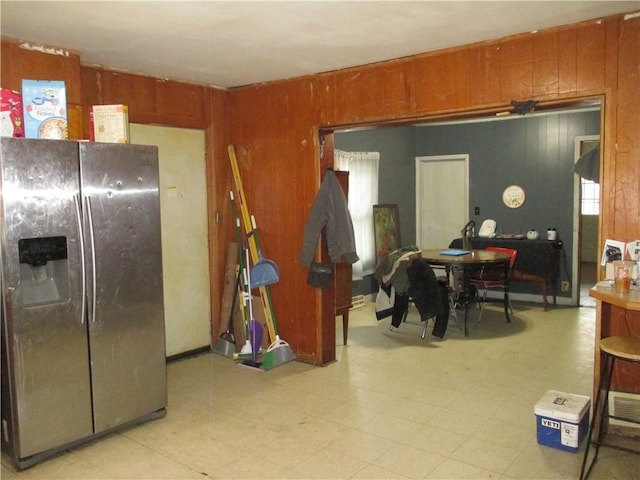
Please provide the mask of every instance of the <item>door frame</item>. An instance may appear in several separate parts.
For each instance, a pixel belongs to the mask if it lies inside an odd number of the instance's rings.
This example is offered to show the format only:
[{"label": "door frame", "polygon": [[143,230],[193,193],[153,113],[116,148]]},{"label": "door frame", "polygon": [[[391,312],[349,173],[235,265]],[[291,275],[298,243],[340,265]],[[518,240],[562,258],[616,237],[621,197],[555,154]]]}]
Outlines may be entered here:
[{"label": "door frame", "polygon": [[[581,239],[582,233],[581,210],[581,177],[574,173],[574,208],[573,213],[572,258],[572,265],[571,306],[579,306],[580,300],[579,296],[581,281]],[[574,166],[580,158],[582,143],[587,142],[600,141],[602,135],[583,135],[574,137]]]}]

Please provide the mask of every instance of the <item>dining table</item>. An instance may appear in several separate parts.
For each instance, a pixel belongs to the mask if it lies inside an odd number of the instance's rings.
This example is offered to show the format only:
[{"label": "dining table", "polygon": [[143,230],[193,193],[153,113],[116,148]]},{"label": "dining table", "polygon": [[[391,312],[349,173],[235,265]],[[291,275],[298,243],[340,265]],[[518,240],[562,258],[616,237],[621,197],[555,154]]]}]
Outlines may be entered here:
[{"label": "dining table", "polygon": [[[464,335],[468,337],[470,328],[469,313],[471,306],[478,302],[478,293],[476,288],[470,284],[470,278],[472,273],[483,267],[504,267],[506,276],[508,277],[510,256],[506,253],[477,249],[466,250],[443,248],[422,250],[421,256],[432,266],[445,268],[448,279],[452,271],[457,274],[453,276],[456,280],[455,290],[456,294],[456,304],[464,310]],[[507,321],[510,322],[508,301],[504,301],[504,309]],[[462,283],[456,282],[459,277]],[[505,294],[508,295],[508,289]]]}]

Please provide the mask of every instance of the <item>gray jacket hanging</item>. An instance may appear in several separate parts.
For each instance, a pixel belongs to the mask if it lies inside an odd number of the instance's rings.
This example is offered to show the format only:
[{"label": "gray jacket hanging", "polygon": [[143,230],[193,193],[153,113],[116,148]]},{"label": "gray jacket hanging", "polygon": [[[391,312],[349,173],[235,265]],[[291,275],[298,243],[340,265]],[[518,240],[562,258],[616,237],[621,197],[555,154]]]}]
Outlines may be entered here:
[{"label": "gray jacket hanging", "polygon": [[323,228],[326,227],[326,238],[329,257],[333,263],[344,262],[353,264],[359,260],[356,250],[352,219],[348,207],[346,198],[333,170],[327,169],[322,184],[317,194],[305,226],[303,243],[299,258],[301,264],[309,267],[313,261],[319,237]]}]

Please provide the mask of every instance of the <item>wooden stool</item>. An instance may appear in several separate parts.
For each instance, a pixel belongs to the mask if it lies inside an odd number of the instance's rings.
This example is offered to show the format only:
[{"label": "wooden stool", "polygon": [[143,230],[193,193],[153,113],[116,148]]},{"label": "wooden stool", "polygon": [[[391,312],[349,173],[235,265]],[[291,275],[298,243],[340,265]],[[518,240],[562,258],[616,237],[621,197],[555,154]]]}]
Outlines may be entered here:
[{"label": "wooden stool", "polygon": [[[630,336],[615,336],[600,339],[600,350],[603,355],[603,366],[602,373],[597,390],[593,417],[589,432],[579,479],[583,480],[588,477],[597,459],[600,446],[606,446],[633,453],[640,454],[638,450],[612,444],[607,444],[604,439],[603,428],[605,418],[612,418],[634,423],[640,423],[636,420],[608,414],[608,398],[614,366],[616,360],[632,362],[640,362],[640,337]],[[595,447],[594,457],[585,472],[590,446],[592,442]],[[596,439],[592,440],[594,429],[596,433]]]}]

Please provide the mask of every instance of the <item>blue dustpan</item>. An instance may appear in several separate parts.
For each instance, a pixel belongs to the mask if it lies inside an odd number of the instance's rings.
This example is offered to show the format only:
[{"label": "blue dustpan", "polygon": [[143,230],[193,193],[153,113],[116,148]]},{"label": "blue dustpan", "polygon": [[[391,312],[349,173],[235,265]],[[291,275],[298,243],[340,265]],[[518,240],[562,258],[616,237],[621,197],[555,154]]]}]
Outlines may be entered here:
[{"label": "blue dustpan", "polygon": [[277,265],[271,260],[263,258],[261,252],[259,252],[259,260],[251,269],[250,275],[251,277],[251,288],[255,288],[279,282],[279,273]]}]

